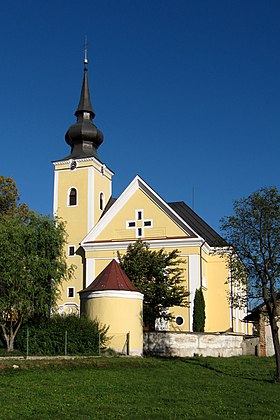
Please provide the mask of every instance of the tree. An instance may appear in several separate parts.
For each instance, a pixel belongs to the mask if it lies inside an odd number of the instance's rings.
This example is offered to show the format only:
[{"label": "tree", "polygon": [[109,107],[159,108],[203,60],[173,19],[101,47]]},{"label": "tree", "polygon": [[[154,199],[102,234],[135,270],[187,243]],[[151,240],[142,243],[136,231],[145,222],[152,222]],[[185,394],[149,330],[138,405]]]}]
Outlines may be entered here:
[{"label": "tree", "polygon": [[193,331],[196,332],[204,332],[205,326],[205,302],[202,289],[200,288],[201,289],[196,289],[194,301],[193,318]]},{"label": "tree", "polygon": [[[58,287],[62,280],[71,277],[72,267],[67,268],[66,260],[63,249],[66,242],[66,235],[64,225],[61,221],[53,220],[47,216],[39,215],[25,207],[23,212],[21,206],[6,205],[1,209],[0,218],[0,245],[1,249],[0,258],[0,325],[7,347],[7,351],[13,351],[15,337],[23,321],[30,317],[49,316],[51,310],[55,305],[58,294]],[[0,182],[0,195],[2,190]]]},{"label": "tree", "polygon": [[127,253],[122,256],[118,253],[121,268],[122,268],[133,283],[144,296],[143,309],[143,317],[144,323],[151,330],[155,330],[155,322],[157,318],[166,319],[171,319],[171,314],[167,313],[166,309],[173,306],[187,306],[187,298],[189,294],[183,285],[182,272],[180,265],[183,261],[179,256],[178,250],[174,250],[168,253],[162,249],[158,251],[151,251],[147,243],[138,240],[133,244],[129,245],[127,249]]},{"label": "tree", "polygon": [[280,383],[280,348],[277,322],[278,316],[278,306],[280,278],[280,196],[276,187],[264,187],[245,198],[234,201],[234,215],[223,218],[221,226],[229,246],[227,250],[227,259],[231,274],[232,294],[232,305],[239,307],[244,306],[248,298],[261,299],[265,306],[271,329],[276,361],[276,381]]},{"label": "tree", "polygon": [[6,215],[12,216],[27,217],[28,213],[28,208],[25,203],[19,204],[20,196],[19,198],[18,190],[16,184],[12,178],[8,177],[0,176],[0,216]]}]

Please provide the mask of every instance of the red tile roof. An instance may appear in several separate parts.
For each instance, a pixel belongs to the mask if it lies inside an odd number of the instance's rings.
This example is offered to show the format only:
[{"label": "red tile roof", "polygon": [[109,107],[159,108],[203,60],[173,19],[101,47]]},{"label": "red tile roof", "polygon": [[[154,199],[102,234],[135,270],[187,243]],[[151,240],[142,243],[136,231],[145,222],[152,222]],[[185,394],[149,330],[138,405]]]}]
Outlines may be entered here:
[{"label": "red tile roof", "polygon": [[112,260],[107,266],[96,278],[88,287],[78,293],[84,292],[97,291],[109,290],[113,290],[138,291],[138,290],[133,284],[125,273],[116,261],[117,260]]}]

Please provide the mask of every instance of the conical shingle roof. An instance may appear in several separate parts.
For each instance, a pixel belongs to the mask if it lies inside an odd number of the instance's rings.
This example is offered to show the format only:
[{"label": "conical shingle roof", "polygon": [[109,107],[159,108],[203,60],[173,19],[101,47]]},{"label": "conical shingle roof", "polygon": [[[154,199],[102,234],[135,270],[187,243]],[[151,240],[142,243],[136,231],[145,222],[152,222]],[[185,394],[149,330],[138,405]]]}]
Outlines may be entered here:
[{"label": "conical shingle roof", "polygon": [[78,293],[88,292],[110,290],[120,290],[127,291],[138,292],[138,290],[133,284],[125,273],[116,261],[117,260],[112,260],[108,265],[96,278],[88,287]]}]

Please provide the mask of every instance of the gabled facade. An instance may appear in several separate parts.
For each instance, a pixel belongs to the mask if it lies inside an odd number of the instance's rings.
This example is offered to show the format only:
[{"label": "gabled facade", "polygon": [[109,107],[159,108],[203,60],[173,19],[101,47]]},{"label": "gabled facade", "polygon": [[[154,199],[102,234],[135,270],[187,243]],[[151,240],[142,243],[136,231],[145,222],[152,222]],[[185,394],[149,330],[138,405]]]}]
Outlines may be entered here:
[{"label": "gabled facade", "polygon": [[71,153],[65,158],[54,162],[55,171],[54,194],[54,213],[66,221],[69,238],[66,252],[70,263],[76,266],[75,275],[72,281],[63,285],[59,307],[62,312],[79,312],[80,302],[77,292],[88,287],[113,259],[117,259],[117,252],[125,253],[128,245],[139,238],[148,243],[151,249],[158,250],[162,248],[169,250],[178,249],[183,260],[182,265],[185,285],[190,292],[190,304],[188,308],[168,308],[174,314],[174,321],[162,326],[165,330],[192,331],[193,305],[195,290],[202,287],[206,305],[206,322],[205,331],[212,332],[236,331],[246,333],[246,325],[241,321],[247,313],[229,307],[230,286],[228,282],[229,274],[224,259],[214,253],[216,248],[224,245],[222,238],[191,209],[183,202],[169,203],[165,201],[140,177],[136,176],[121,195],[116,199],[112,199],[112,180],[113,172],[99,160],[97,150],[103,139],[103,135],[92,122],[95,115],[91,104],[87,78],[87,63],[85,63],[81,98],[76,112],[77,122],[66,132],[66,141],[71,147]]}]

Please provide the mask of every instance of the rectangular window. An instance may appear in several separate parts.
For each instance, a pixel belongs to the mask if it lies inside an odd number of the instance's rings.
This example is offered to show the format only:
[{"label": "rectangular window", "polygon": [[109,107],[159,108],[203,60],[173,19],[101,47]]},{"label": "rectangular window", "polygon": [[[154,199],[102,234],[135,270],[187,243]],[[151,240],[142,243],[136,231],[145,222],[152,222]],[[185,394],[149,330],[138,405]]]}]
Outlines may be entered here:
[{"label": "rectangular window", "polygon": [[138,237],[141,237],[142,235],[142,228],[138,228]]},{"label": "rectangular window", "polygon": [[151,227],[151,221],[144,221],[144,226],[147,227]]},{"label": "rectangular window", "polygon": [[131,227],[129,228],[134,227],[135,227],[135,222],[128,222],[128,227]]},{"label": "rectangular window", "polygon": [[138,220],[142,220],[142,211],[138,211],[137,214],[137,218]]},{"label": "rectangular window", "polygon": [[75,254],[75,247],[73,246],[69,246],[68,251],[68,255],[70,256],[74,256]]},{"label": "rectangular window", "polygon": [[67,292],[67,297],[72,298],[76,297],[75,296],[75,291],[74,287],[68,287]]}]

